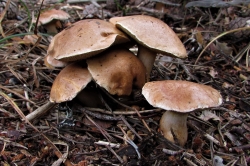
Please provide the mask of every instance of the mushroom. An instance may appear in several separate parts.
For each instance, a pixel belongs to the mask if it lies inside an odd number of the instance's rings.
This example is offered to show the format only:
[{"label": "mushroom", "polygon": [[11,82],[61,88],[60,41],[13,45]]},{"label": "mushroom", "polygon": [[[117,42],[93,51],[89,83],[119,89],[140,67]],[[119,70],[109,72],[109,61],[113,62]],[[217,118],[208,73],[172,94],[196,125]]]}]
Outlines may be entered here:
[{"label": "mushroom", "polygon": [[129,38],[125,34],[119,30],[112,24],[108,22],[102,20],[96,19],[86,19],[88,20],[83,20],[76,22],[53,37],[48,49],[47,54],[51,59],[55,59],[61,61],[74,61],[82,59],[85,59],[98,54],[110,47],[110,46],[123,43],[130,42]]},{"label": "mushroom", "polygon": [[161,118],[160,123],[160,128],[165,138],[174,143],[175,142],[179,143],[179,145],[184,146],[187,140],[188,133],[187,132],[187,124],[186,124],[188,113],[195,110],[200,109],[219,106],[222,102],[222,98],[219,92],[211,87],[206,85],[186,81],[170,80],[161,81],[149,82],[145,84],[142,90],[142,93],[146,99],[152,106],[161,108],[167,110]]},{"label": "mushroom", "polygon": [[111,18],[109,21],[115,25],[127,34],[132,38],[138,43],[138,56],[145,66],[147,71],[147,80],[149,80],[150,75],[154,62],[157,53],[162,53],[174,57],[182,58],[186,58],[187,56],[186,50],[184,46],[178,37],[172,29],[166,24],[162,21],[156,18],[150,16],[142,15],[133,15],[135,16],[117,17]]},{"label": "mushroom", "polygon": [[124,48],[111,48],[97,56],[87,59],[86,61],[88,65],[88,69],[96,83],[105,89],[111,94],[121,96],[126,95],[130,95],[132,91],[133,86],[137,88],[142,88],[145,82],[146,74],[146,69],[142,63],[133,53],[128,50]]},{"label": "mushroom", "polygon": [[83,65],[75,62],[70,64],[60,71],[53,83],[50,94],[50,102],[55,103],[61,103],[66,101],[70,101],[74,98],[75,98],[78,93],[87,86],[87,85],[92,79],[91,75],[88,70],[87,67],[83,67]]},{"label": "mushroom", "polygon": [[58,32],[57,27],[60,27],[61,29],[61,23],[57,21],[62,20],[66,20],[70,18],[70,15],[62,10],[51,9],[51,10],[44,11],[40,16],[39,18],[38,25],[39,26],[43,25],[47,31],[47,33],[53,34],[57,34]]}]

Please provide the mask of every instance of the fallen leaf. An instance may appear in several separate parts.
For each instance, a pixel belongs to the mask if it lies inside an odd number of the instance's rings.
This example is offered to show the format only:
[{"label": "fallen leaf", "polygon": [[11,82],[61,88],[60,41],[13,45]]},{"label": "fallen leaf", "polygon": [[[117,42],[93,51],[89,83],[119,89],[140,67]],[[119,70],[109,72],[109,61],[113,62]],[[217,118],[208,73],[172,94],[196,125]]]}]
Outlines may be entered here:
[{"label": "fallen leaf", "polygon": [[202,114],[198,117],[201,119],[205,121],[207,121],[211,119],[220,121],[220,118],[215,114],[210,111],[206,110],[204,110],[203,112],[202,110]]}]

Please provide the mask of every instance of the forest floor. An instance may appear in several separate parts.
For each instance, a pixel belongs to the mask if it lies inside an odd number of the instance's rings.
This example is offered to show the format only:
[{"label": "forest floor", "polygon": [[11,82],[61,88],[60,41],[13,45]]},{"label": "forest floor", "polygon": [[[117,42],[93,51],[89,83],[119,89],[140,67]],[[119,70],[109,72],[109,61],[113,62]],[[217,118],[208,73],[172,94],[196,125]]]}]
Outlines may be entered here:
[{"label": "forest floor", "polygon": [[[88,1],[74,0],[63,1],[55,0],[45,0],[43,5],[35,0],[0,0],[0,93],[0,165],[55,165],[143,165],[147,166],[184,165],[198,166],[213,165],[219,166],[228,165],[245,166],[250,165],[250,69],[249,65],[250,47],[250,4],[239,4],[235,1],[220,1],[220,4],[201,0],[192,4],[190,0],[185,1],[175,0],[164,1],[154,0],[115,0]],[[61,104],[57,105],[49,103],[50,91],[54,80],[61,69],[49,69],[44,64],[44,58],[52,38],[43,27],[36,27],[34,23],[39,12],[50,8],[61,9],[67,12],[71,16],[68,21],[63,21],[60,31],[77,21],[91,18],[107,20],[116,16],[143,15],[149,15],[162,20],[171,27],[181,40],[187,50],[188,58],[181,60],[158,55],[149,81],[162,80],[185,80],[208,85],[219,91],[223,98],[223,102],[220,106],[190,113],[188,117],[188,141],[183,147],[170,142],[163,137],[159,131],[159,121],[164,110],[151,107],[142,96],[132,96],[123,103],[119,98],[102,93],[102,97],[111,108],[112,112],[104,108],[91,108],[82,106],[75,100],[64,106],[73,111],[72,118],[66,115],[67,111],[63,110]],[[30,118],[31,113],[38,110],[43,110],[46,114]],[[37,35],[35,42],[23,37],[29,34]]]}]

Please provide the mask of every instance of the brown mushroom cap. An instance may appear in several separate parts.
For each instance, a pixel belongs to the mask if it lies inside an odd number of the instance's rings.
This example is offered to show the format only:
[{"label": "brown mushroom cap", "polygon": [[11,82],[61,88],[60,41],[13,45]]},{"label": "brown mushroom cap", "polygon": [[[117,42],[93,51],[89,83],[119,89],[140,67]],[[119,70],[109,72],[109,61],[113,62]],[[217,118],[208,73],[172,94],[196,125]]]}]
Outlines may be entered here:
[{"label": "brown mushroom cap", "polygon": [[174,143],[178,143],[179,145],[184,146],[187,140],[188,134],[187,126],[186,122],[187,120],[188,112],[201,108],[205,108],[219,106],[222,102],[222,98],[219,92],[211,87],[204,85],[186,81],[167,80],[169,81],[161,81],[149,82],[145,84],[142,90],[142,93],[150,104],[154,106],[167,110],[162,116],[161,118],[159,127],[165,138]]},{"label": "brown mushroom cap", "polygon": [[46,24],[52,21],[53,20],[66,20],[70,18],[70,15],[64,11],[62,10],[50,9],[52,10],[48,10],[44,12],[42,12],[39,18],[38,26]]},{"label": "brown mushroom cap", "polygon": [[130,41],[123,32],[119,30],[112,24],[108,22],[102,20],[96,19],[89,19],[87,20],[82,20],[77,22],[73,24],[56,35],[52,40],[49,46],[48,51],[48,56],[52,56],[56,59],[64,61],[73,61],[81,59],[85,59],[95,55],[107,49],[112,45],[117,44],[128,42]]},{"label": "brown mushroom cap", "polygon": [[66,62],[58,60],[55,59],[51,56],[46,55],[44,58],[44,65],[49,68],[52,69],[56,67],[62,68],[66,66],[69,62]]},{"label": "brown mushroom cap", "polygon": [[87,68],[85,67],[81,67],[83,66],[78,63],[72,63],[67,66],[63,69],[61,71],[57,76],[52,86],[50,94],[50,101],[52,102],[59,103],[72,100],[83,88],[85,88],[92,78]]},{"label": "brown mushroom cap", "polygon": [[132,87],[134,86],[141,89],[145,82],[145,76],[146,72],[145,68],[141,62],[133,53],[126,49],[120,48],[112,48],[97,56],[87,59],[88,68],[93,78],[96,82],[98,84],[102,87],[106,89],[110,94],[115,95],[130,95],[132,91]]},{"label": "brown mushroom cap", "polygon": [[117,17],[111,18],[109,21],[117,26],[117,27],[125,32],[131,37],[139,43],[145,47],[147,47],[155,52],[159,53],[166,54],[176,57],[182,58],[186,58],[187,56],[186,50],[184,46],[178,37],[175,33],[167,24],[160,20],[156,18],[150,16],[142,15],[133,15],[135,16]]},{"label": "brown mushroom cap", "polygon": [[203,108],[214,107],[219,106],[222,102],[222,98],[219,92],[213,88],[209,86],[186,81],[168,80],[166,81],[161,81],[149,82],[145,84],[142,90],[142,93],[147,100],[152,106],[162,108],[162,109],[174,111],[184,113],[192,111],[196,109]]}]

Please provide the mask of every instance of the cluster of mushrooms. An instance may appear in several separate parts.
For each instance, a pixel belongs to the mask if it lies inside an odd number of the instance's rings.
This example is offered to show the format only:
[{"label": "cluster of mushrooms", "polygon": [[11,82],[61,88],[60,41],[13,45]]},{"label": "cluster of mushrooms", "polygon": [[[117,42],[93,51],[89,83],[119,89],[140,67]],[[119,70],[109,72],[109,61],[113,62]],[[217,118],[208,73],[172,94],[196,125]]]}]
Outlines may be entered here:
[{"label": "cluster of mushrooms", "polygon": [[[219,106],[222,102],[222,97],[218,91],[209,86],[186,81],[174,80],[154,81],[149,83],[149,76],[157,53],[178,58],[186,58],[187,54],[184,46],[178,37],[167,24],[156,18],[150,16],[140,15],[135,16],[117,17],[111,18],[109,22],[97,19],[88,19],[79,21],[73,24],[54,36],[49,46],[47,55],[45,58],[45,64],[49,67],[64,67],[55,79],[51,90],[50,101],[55,103],[59,103],[72,100],[80,93],[84,92],[85,87],[92,81],[93,81],[112,95],[123,96],[129,96],[134,88],[140,89],[146,100],[153,106],[166,110],[160,121],[160,129],[165,138],[174,143],[184,146],[187,140],[187,116],[189,112],[200,109]],[[136,43],[138,47],[137,57],[128,49]],[[86,98],[92,98],[90,93]]]}]

